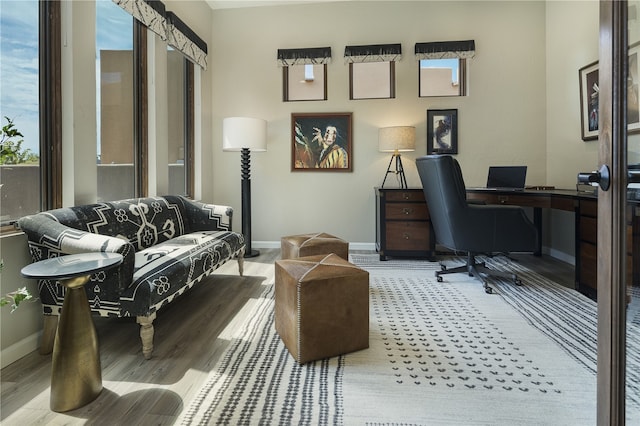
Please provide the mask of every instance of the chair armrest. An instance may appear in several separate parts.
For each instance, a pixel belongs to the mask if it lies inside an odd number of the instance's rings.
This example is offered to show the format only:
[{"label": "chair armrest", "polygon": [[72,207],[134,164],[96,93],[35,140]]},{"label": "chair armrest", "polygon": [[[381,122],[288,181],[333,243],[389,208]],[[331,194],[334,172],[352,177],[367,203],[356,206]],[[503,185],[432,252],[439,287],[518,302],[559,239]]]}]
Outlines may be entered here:
[{"label": "chair armrest", "polygon": [[90,252],[111,252],[123,254],[123,262],[118,268],[114,268],[109,275],[115,277],[117,291],[120,292],[130,286],[132,282],[135,260],[135,249],[128,241],[120,238],[97,234],[75,229],[60,223],[45,212],[20,218],[16,226],[25,233],[28,239],[30,252],[33,262],[62,255]]}]

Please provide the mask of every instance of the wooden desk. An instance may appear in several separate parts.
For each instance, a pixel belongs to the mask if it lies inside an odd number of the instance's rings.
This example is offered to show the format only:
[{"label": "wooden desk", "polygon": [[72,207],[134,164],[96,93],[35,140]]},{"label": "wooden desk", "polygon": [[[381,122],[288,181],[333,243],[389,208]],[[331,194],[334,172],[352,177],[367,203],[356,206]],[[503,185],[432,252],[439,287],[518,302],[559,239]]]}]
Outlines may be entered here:
[{"label": "wooden desk", "polygon": [[[534,254],[541,255],[542,229],[542,208],[548,208],[572,212],[575,216],[575,288],[587,296],[595,298],[597,294],[597,219],[598,215],[597,196],[593,194],[571,190],[528,190],[515,192],[511,191],[500,191],[469,188],[466,193],[469,200],[480,200],[490,204],[497,204],[514,205],[533,208],[534,223],[538,229],[540,246]],[[640,238],[633,238],[640,230],[639,216],[636,212],[638,200],[630,200],[627,210],[627,285],[634,285],[638,283],[639,271],[634,271],[637,267],[638,262],[634,260],[634,256],[640,256],[640,250],[633,250],[634,244],[640,244]]]}]

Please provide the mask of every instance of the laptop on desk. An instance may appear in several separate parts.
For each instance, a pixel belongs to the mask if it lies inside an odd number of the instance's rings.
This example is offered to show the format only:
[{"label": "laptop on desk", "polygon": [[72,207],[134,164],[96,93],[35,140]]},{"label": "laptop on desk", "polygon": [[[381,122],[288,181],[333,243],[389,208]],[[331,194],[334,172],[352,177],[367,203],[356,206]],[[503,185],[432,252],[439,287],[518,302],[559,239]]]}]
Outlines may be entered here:
[{"label": "laptop on desk", "polygon": [[514,191],[524,191],[526,178],[527,166],[489,166],[486,189]]}]

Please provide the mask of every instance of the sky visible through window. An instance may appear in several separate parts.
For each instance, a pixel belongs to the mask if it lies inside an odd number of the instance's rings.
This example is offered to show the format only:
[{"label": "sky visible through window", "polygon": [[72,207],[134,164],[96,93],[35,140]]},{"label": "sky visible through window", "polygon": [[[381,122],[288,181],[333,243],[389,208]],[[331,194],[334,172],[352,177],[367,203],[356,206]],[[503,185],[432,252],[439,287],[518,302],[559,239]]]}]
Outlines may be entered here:
[{"label": "sky visible through window", "polygon": [[5,116],[13,120],[16,128],[24,135],[23,149],[29,149],[34,153],[39,153],[39,88],[38,71],[39,67],[38,50],[38,1],[12,1],[0,0],[0,117],[2,125],[6,124]]},{"label": "sky visible through window", "polygon": [[[6,124],[5,116],[12,119],[16,127],[24,136],[23,149],[29,149],[35,153],[39,153],[39,86],[38,75],[39,69],[38,46],[39,11],[38,0],[0,0],[0,117],[2,125]],[[96,5],[98,16],[100,20],[97,26],[97,39],[96,68],[99,78],[99,49],[122,50],[131,50],[133,46],[132,25],[132,17],[110,0],[97,0]]]},{"label": "sky visible through window", "polygon": [[448,68],[452,70],[452,82],[457,84],[459,79],[458,68],[459,61],[456,57],[456,59],[434,59],[420,60],[420,68]]}]

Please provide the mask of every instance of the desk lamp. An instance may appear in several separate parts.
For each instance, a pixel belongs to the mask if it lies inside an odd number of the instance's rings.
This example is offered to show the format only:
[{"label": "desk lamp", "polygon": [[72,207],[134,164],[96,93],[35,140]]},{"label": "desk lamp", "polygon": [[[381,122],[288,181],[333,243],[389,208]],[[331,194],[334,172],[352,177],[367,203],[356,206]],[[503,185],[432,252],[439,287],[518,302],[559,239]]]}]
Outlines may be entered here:
[{"label": "desk lamp", "polygon": [[[400,152],[409,152],[415,150],[415,127],[407,126],[397,126],[393,127],[379,128],[379,152],[393,152],[381,187],[383,188],[389,173],[393,173],[397,175],[402,189],[407,188],[406,178],[402,164]],[[395,158],[395,170],[390,169]]]},{"label": "desk lamp", "polygon": [[250,168],[250,151],[266,151],[267,135],[267,122],[261,119],[241,117],[232,117],[223,119],[223,151],[241,151],[241,176],[242,232],[245,238],[246,248],[244,257],[248,258],[258,256],[259,252],[251,248],[251,191]]}]

